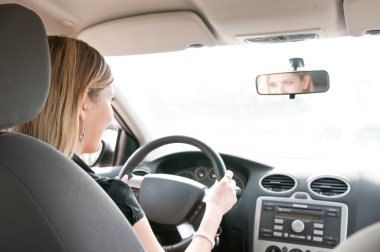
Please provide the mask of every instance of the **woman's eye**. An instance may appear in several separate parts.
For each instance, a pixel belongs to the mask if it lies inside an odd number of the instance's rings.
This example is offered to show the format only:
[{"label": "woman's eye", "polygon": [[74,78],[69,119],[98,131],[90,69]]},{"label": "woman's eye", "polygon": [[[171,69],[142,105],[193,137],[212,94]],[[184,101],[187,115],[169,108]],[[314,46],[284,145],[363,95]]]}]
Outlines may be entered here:
[{"label": "woman's eye", "polygon": [[276,83],[272,82],[267,85],[271,88],[274,88],[278,85]]},{"label": "woman's eye", "polygon": [[293,85],[295,83],[291,81],[285,81],[284,84],[287,85]]}]

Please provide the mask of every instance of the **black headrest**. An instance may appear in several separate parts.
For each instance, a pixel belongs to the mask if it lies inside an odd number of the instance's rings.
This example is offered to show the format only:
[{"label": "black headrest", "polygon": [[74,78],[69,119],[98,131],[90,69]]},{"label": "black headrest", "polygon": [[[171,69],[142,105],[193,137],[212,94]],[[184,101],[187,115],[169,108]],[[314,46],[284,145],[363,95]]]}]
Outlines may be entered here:
[{"label": "black headrest", "polygon": [[32,119],[40,112],[45,102],[48,93],[50,78],[50,60],[46,33],[42,21],[35,13],[24,7],[14,4],[5,4],[0,6],[0,93],[0,129],[8,128]]}]

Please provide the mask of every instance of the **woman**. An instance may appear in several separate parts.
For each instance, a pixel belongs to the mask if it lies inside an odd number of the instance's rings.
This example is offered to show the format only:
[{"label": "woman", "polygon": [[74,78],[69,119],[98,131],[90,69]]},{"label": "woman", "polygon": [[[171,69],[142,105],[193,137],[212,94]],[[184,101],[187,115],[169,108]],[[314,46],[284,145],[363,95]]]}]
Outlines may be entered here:
[{"label": "woman", "polygon": [[[101,147],[101,135],[113,118],[111,103],[113,96],[112,77],[110,69],[101,55],[93,48],[81,41],[65,37],[52,36],[48,38],[51,57],[52,70],[51,77],[51,84],[47,101],[41,113],[31,121],[14,128],[13,131],[23,133],[37,138],[51,145],[73,160],[94,178],[110,196],[130,222],[146,251],[163,251],[152,231],[148,221],[129,186],[120,180],[97,176],[78,156],[84,153],[92,153],[98,151]],[[215,236],[223,215],[236,203],[235,182],[232,178],[232,171],[227,171],[226,176],[212,187],[209,199],[206,204],[206,210],[200,226],[186,251],[210,251],[213,246],[213,240]]]},{"label": "woman", "polygon": [[311,76],[304,72],[294,72],[292,73],[287,73],[273,74],[266,76],[266,89],[268,94],[289,94],[293,93],[294,94],[314,92],[314,87]]}]

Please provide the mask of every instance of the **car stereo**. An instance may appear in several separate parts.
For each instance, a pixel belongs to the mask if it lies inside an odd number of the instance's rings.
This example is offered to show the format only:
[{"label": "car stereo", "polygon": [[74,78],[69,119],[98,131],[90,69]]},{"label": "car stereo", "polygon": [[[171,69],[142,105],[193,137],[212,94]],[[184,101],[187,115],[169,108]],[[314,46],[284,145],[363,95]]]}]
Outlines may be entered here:
[{"label": "car stereo", "polygon": [[280,252],[284,251],[295,252],[324,252],[331,251],[337,244],[346,239],[347,233],[347,228],[348,206],[342,203],[326,201],[319,201],[311,199],[307,193],[295,193],[292,197],[288,198],[280,197],[268,197],[264,196],[257,199],[255,220],[254,241],[254,252]]}]

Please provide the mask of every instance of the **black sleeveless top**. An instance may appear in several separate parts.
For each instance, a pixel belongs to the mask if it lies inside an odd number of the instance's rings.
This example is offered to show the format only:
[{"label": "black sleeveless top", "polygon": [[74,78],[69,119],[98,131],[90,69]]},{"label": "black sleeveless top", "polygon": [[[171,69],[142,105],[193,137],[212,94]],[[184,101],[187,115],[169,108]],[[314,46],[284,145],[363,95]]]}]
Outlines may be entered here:
[{"label": "black sleeveless top", "polygon": [[91,176],[105,191],[109,195],[119,208],[128,220],[132,226],[141,219],[145,216],[145,215],[134,194],[131,188],[127,184],[120,180],[115,178],[111,178],[103,177],[98,175],[82,160],[78,156],[74,155],[72,160],[77,164]]}]

